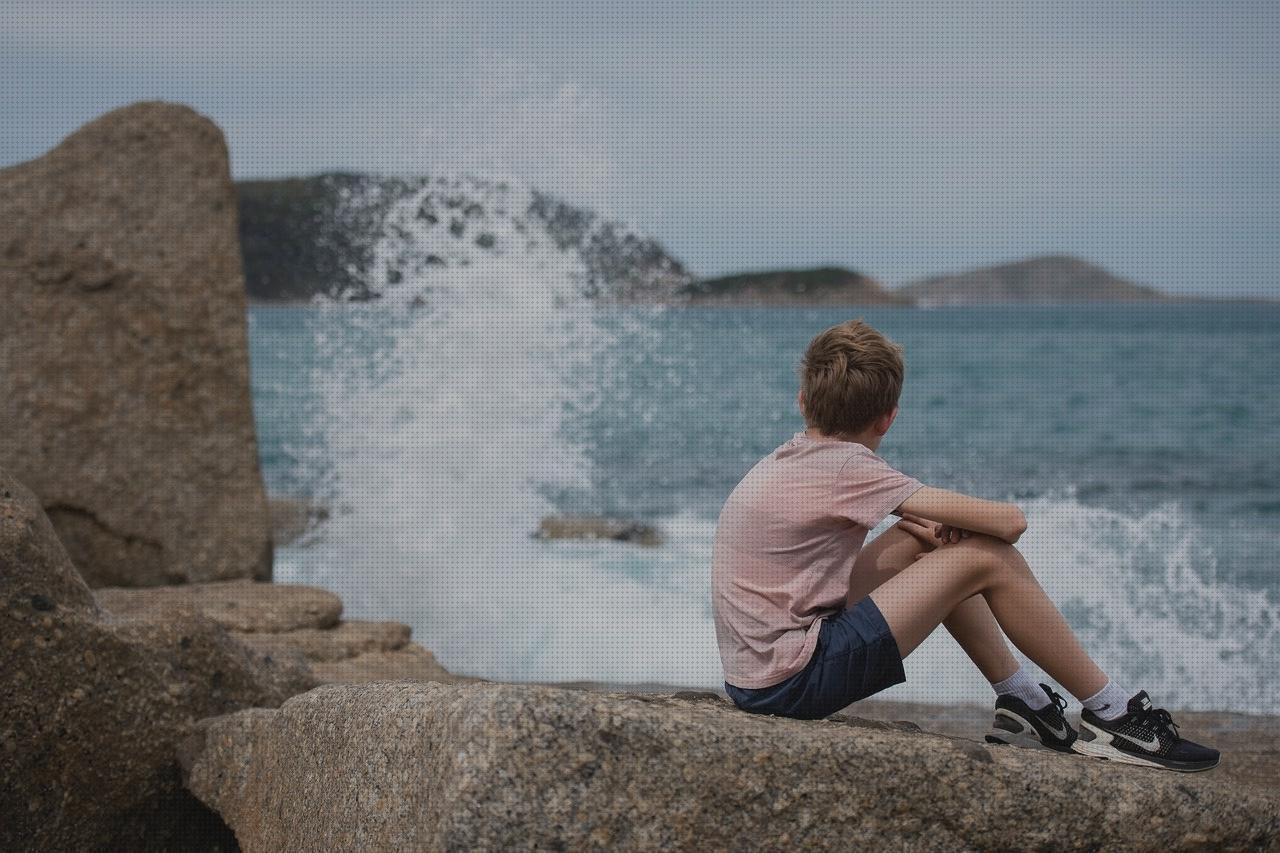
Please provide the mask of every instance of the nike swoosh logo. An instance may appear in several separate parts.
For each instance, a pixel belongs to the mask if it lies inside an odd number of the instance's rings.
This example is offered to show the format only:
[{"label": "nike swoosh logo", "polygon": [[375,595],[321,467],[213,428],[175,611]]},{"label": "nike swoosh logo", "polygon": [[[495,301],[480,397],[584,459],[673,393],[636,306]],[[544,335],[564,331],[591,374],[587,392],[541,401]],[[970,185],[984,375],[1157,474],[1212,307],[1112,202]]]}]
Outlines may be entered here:
[{"label": "nike swoosh logo", "polygon": [[1158,751],[1160,747],[1159,739],[1153,736],[1149,741],[1143,740],[1127,735],[1116,732],[1112,732],[1113,737],[1119,737],[1139,747],[1152,751]]},{"label": "nike swoosh logo", "polygon": [[1045,719],[1040,719],[1041,724],[1060,739],[1066,739],[1068,735],[1065,725],[1061,730],[1048,723]]}]

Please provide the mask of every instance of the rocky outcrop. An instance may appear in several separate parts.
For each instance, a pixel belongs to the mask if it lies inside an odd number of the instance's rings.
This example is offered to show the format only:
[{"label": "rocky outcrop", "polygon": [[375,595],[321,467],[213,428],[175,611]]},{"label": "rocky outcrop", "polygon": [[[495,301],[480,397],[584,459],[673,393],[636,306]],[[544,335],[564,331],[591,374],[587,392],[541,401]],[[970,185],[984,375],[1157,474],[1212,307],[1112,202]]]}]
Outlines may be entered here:
[{"label": "rocky outcrop", "polygon": [[425,176],[408,179],[365,174],[331,173],[310,177],[239,183],[240,231],[248,293],[254,300],[281,301],[324,297],[362,301],[393,294],[414,282],[447,287],[458,270],[528,256],[530,269],[538,268],[537,253],[552,248],[575,262],[564,267],[588,295],[643,302],[663,298],[692,277],[656,240],[616,221],[538,190],[472,177]]},{"label": "rocky outcrop", "polygon": [[250,400],[244,288],[236,230],[236,199],[223,138],[215,124],[183,106],[145,102],[109,113],[78,130],[42,158],[0,171],[0,400],[0,463],[36,492],[79,571],[91,586],[140,585],[270,576],[271,545]]},{"label": "rocky outcrop", "polygon": [[1149,287],[1138,285],[1115,276],[1103,269],[1080,259],[1064,256],[1045,256],[975,270],[958,274],[936,276],[901,287],[897,292],[912,298],[922,307],[961,305],[1020,304],[1062,304],[1104,302],[1148,302],[1168,299],[1167,295]]},{"label": "rocky outcrop", "polygon": [[269,301],[308,300],[317,295],[336,299],[363,300],[374,296],[369,279],[373,266],[373,248],[382,233],[382,223],[390,205],[412,192],[410,181],[351,173],[329,173],[313,177],[237,182],[240,237],[247,290],[251,299]]},{"label": "rocky outcrop", "polygon": [[192,611],[230,631],[232,636],[261,655],[309,669],[318,683],[363,683],[373,681],[434,681],[450,683],[478,680],[448,673],[424,647],[410,641],[410,627],[399,623],[340,620],[343,604],[335,594],[314,587],[234,581],[221,583],[143,589],[113,588],[96,590],[98,603],[117,614],[160,621],[175,612]]},{"label": "rocky outcrop", "polygon": [[147,849],[205,847],[229,840],[221,823],[182,789],[175,760],[177,744],[189,736],[197,719],[254,706],[273,706],[317,683],[305,666],[267,659],[234,640],[221,626],[191,608],[175,607],[158,618],[127,618],[101,608],[75,570],[34,495],[10,475],[0,472],[0,768],[0,849]]},{"label": "rocky outcrop", "polygon": [[1181,777],[1059,754],[982,745],[919,732],[912,727],[842,718],[807,722],[742,713],[714,694],[606,695],[519,685],[372,684],[362,687],[330,685],[291,699],[278,710],[252,710],[208,721],[183,756],[186,785],[229,823],[244,850],[471,849],[1127,849],[1260,849],[1280,844],[1280,820],[1271,801],[1240,791],[1188,786]]},{"label": "rocky outcrop", "polygon": [[676,293],[678,301],[691,304],[712,303],[720,304],[801,305],[911,305],[911,298],[884,289],[876,280],[859,273],[837,267],[823,267],[814,269],[786,270],[739,274],[696,281],[683,286]]}]

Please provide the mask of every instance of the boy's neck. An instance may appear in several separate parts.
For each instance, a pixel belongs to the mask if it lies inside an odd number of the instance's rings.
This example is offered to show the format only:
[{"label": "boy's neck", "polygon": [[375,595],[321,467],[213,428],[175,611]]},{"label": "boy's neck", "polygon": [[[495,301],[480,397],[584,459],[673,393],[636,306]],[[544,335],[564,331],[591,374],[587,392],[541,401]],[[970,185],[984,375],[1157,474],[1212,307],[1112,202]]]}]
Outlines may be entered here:
[{"label": "boy's neck", "polygon": [[825,434],[813,427],[808,427],[804,432],[806,436],[817,441],[840,441],[861,443],[873,451],[877,449],[884,436],[877,434],[871,427],[854,436],[832,435]]}]

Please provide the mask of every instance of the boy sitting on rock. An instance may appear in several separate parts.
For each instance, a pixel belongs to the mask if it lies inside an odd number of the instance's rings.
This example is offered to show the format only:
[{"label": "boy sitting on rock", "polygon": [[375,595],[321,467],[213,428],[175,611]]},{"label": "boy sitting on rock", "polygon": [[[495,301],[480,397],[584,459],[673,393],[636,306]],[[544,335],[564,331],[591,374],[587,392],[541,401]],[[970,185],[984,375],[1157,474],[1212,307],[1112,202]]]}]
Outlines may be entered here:
[{"label": "boy sitting on rock", "polygon": [[[1145,690],[1134,695],[1112,681],[1093,663],[1014,545],[1028,526],[1019,507],[929,486],[893,468],[875,452],[896,417],[904,372],[901,349],[859,319],[827,329],[813,339],[804,355],[798,404],[808,426],[758,462],[730,494],[718,519],[713,556],[713,608],[728,696],[744,711],[819,719],[906,679],[902,661],[941,623],[991,683],[997,696],[995,723],[986,741],[1042,747],[1172,770],[1205,770],[1218,765],[1218,751],[1181,739],[1167,710],[1154,708]],[[1005,643],[1005,637],[1083,704],[1079,734],[1066,720],[1063,697],[1024,673]],[[902,519],[863,548],[868,532],[892,513]]]}]

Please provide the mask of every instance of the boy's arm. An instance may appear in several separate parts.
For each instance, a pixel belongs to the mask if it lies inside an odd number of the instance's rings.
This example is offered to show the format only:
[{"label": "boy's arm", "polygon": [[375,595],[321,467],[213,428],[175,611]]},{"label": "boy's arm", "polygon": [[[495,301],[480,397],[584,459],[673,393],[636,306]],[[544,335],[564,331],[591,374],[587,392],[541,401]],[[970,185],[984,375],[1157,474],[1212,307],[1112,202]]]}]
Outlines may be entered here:
[{"label": "boy's arm", "polygon": [[940,488],[924,486],[913,493],[894,511],[898,514],[905,512],[948,525],[993,536],[1011,544],[1016,543],[1027,527],[1025,516],[1017,506],[1010,503],[991,501]]}]

